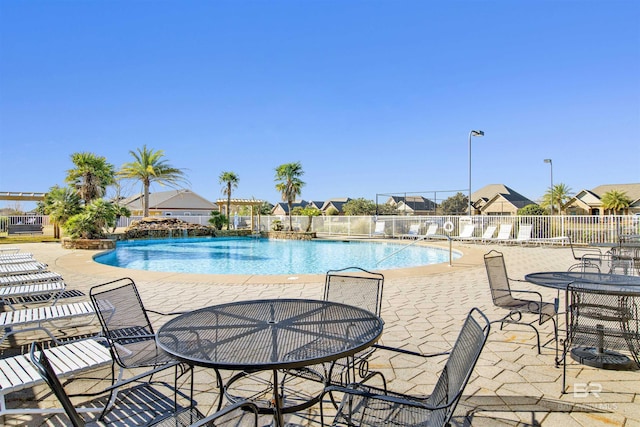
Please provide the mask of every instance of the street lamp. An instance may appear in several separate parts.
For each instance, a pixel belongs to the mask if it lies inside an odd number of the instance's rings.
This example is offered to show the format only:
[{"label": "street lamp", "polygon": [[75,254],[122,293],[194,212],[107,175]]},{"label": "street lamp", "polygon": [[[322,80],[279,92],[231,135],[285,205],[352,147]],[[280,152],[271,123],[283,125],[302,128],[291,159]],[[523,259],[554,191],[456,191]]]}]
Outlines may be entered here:
[{"label": "street lamp", "polygon": [[544,159],[544,162],[550,164],[550,173],[551,191],[550,195],[551,205],[550,214],[553,215],[553,210],[554,200],[553,196],[554,192],[553,183],[553,170],[552,159]]},{"label": "street lamp", "polygon": [[469,148],[469,175],[468,173],[469,178],[468,195],[468,215],[472,214],[471,207],[472,209],[471,196],[471,141],[472,137],[479,137],[484,136],[484,132],[480,130],[471,130],[469,134],[469,142],[468,146]]}]

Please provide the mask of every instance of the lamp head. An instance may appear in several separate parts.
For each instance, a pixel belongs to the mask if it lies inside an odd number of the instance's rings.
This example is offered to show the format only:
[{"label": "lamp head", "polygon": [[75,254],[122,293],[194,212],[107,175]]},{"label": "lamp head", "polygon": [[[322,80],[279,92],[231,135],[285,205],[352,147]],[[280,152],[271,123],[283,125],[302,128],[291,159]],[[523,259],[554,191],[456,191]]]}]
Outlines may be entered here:
[{"label": "lamp head", "polygon": [[550,164],[552,163],[552,159],[544,159],[545,164],[546,163],[550,163]]},{"label": "lamp head", "polygon": [[479,137],[484,136],[484,132],[481,130],[472,130],[471,133],[472,136]]}]

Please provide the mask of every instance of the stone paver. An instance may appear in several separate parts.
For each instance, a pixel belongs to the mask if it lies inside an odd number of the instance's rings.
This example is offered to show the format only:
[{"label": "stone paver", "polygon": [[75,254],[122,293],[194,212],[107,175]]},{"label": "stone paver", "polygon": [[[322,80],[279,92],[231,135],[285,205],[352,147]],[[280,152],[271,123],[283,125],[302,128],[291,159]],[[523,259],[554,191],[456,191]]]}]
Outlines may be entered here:
[{"label": "stone paver", "polygon": [[[493,324],[491,335],[457,410],[453,425],[496,426],[533,425],[564,426],[640,426],[640,371],[615,372],[585,367],[571,361],[567,372],[568,394],[561,394],[562,369],[554,367],[555,348],[553,343],[545,345],[538,356],[533,330],[517,326]],[[492,304],[482,258],[485,253],[494,248],[504,253],[509,275],[516,279],[535,271],[565,270],[574,262],[569,247],[534,247],[455,244],[455,248],[465,255],[452,265],[385,272],[384,302],[381,311],[386,324],[381,343],[427,352],[446,350],[455,340],[463,319],[472,307],[479,307],[493,321],[506,313]],[[181,311],[238,300],[278,297],[322,298],[324,276],[215,276],[144,272],[104,266],[94,263],[91,251],[64,250],[56,243],[18,244],[23,252],[32,252],[36,258],[64,277],[69,289],[79,289],[87,295],[91,286],[122,277],[131,277],[136,281],[146,307],[166,311]],[[429,393],[446,358],[440,357],[419,365],[406,357],[377,351],[370,366],[385,373],[391,389],[419,393]],[[217,397],[213,375],[205,370],[196,369],[196,387],[198,404],[206,411],[211,411]],[[43,386],[7,397],[9,407],[33,403],[34,398],[42,406],[58,405]],[[4,425],[62,425],[64,417],[4,416]],[[92,373],[93,381],[74,381],[68,386],[76,392],[98,387],[97,378],[108,378],[108,371]],[[318,408],[290,417],[292,424],[319,425]],[[33,337],[16,335],[11,342],[0,349],[6,356],[23,347]],[[556,298],[556,291],[524,283],[517,287],[541,292],[547,301]],[[549,322],[539,327],[543,343],[552,337],[552,328]],[[88,328],[64,329],[69,334],[98,331],[96,326]]]}]

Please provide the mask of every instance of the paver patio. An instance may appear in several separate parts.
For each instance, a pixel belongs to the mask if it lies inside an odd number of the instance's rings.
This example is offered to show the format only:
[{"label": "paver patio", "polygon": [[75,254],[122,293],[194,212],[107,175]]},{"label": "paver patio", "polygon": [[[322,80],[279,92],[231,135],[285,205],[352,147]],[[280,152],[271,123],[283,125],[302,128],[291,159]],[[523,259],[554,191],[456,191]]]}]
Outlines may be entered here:
[{"label": "paver patio", "polygon": [[[494,324],[489,339],[457,410],[453,425],[495,426],[534,425],[557,426],[640,426],[640,371],[610,371],[586,367],[570,361],[567,372],[568,394],[561,394],[562,369],[554,367],[555,350],[553,344],[546,345],[538,356],[535,346],[535,335],[530,328],[508,325],[501,331],[498,324]],[[386,326],[381,343],[427,352],[434,352],[449,348],[455,339],[463,319],[472,307],[479,307],[493,321],[506,313],[492,305],[482,255],[493,248],[503,252],[510,276],[517,279],[533,271],[565,270],[575,262],[568,247],[541,247],[500,246],[458,243],[453,246],[465,254],[451,266],[443,265],[385,272],[382,314]],[[285,297],[322,298],[324,276],[225,276],[143,272],[99,265],[92,261],[93,251],[63,250],[57,242],[18,245],[22,252],[32,252],[37,260],[48,264],[50,269],[62,275],[69,289],[78,289],[87,295],[69,300],[86,298],[91,286],[122,277],[132,277],[137,284],[146,307],[163,311],[182,311],[235,300]],[[379,350],[369,366],[384,373],[391,389],[416,393],[429,393],[444,357],[419,366],[405,356],[388,357],[388,353]],[[217,397],[214,376],[205,369],[196,369],[196,398],[202,411],[210,411]],[[39,404],[44,407],[59,406],[44,385],[8,396],[8,407]],[[4,425],[64,425],[64,416],[4,416]],[[67,386],[73,391],[97,390],[105,386],[108,369],[90,372],[91,380],[75,380]],[[303,425],[319,425],[318,407],[289,417],[292,423]],[[23,348],[32,336],[14,335],[12,342],[0,348],[4,356]],[[552,328],[550,321],[539,327],[543,343],[552,337]],[[552,290],[529,285],[525,288],[540,291],[546,300],[552,300],[557,294]],[[97,323],[94,328],[64,329],[69,335],[98,331]]]}]

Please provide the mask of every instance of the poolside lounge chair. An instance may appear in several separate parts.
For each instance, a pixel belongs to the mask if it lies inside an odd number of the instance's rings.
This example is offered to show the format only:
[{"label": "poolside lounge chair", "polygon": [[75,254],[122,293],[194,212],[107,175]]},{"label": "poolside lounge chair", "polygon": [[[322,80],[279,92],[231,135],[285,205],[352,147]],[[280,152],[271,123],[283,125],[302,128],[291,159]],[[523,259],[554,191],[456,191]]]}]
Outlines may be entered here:
[{"label": "poolside lounge chair", "polygon": [[11,285],[15,285],[27,283],[49,282],[54,281],[62,281],[62,276],[56,273],[49,271],[44,271],[42,272],[20,274],[5,276],[0,276],[0,285],[4,286]]},{"label": "poolside lounge chair", "polygon": [[515,243],[522,244],[533,241],[531,237],[533,226],[530,224],[520,224],[517,235],[513,242]]},{"label": "poolside lounge chair", "polygon": [[41,302],[50,302],[54,305],[66,287],[65,283],[62,281],[57,281],[53,282],[26,283],[8,286],[0,286],[0,302],[8,306],[15,311],[14,302],[18,300],[22,300],[26,297],[41,296],[48,295],[49,297]]},{"label": "poolside lounge chair", "polygon": [[0,340],[0,344],[9,336],[18,333],[37,330],[43,331],[56,343],[60,342],[46,326],[44,326],[58,320],[88,317],[91,318],[82,325],[90,324],[95,316],[95,310],[89,301],[41,307],[34,307],[4,312],[0,312],[0,328],[5,331]]},{"label": "poolside lounge chair", "polygon": [[478,240],[485,243],[490,241],[493,240],[493,235],[495,232],[497,228],[497,226],[493,225],[489,225],[485,230],[480,238],[475,240]]},{"label": "poolside lounge chair", "polygon": [[[332,386],[327,388],[326,392],[342,392],[344,396],[331,426],[443,426],[448,425],[487,340],[490,329],[490,322],[480,310],[475,308],[470,311],[450,352],[434,354],[423,354],[402,349],[380,346],[378,348],[399,353],[397,359],[409,360],[409,356],[415,357],[421,364],[416,364],[415,371],[421,370],[426,358],[436,356],[449,354],[447,361],[437,380],[430,396],[419,396],[390,392],[385,387],[381,388],[361,383],[343,387]],[[321,424],[325,426],[323,405],[320,405]],[[406,366],[405,360],[402,364]]]},{"label": "poolside lounge chair", "polygon": [[419,223],[415,223],[410,225],[410,228],[406,234],[401,235],[401,238],[407,238],[414,239],[419,237],[419,233],[420,225]]},{"label": "poolside lounge chair", "polygon": [[0,276],[19,275],[23,274],[43,272],[47,270],[47,265],[36,261],[29,261],[17,263],[0,263]]},{"label": "poolside lounge chair", "polygon": [[423,237],[427,237],[436,235],[438,228],[438,224],[436,223],[430,223],[428,227],[426,232]]},{"label": "poolside lounge chair", "polygon": [[[91,338],[49,348],[44,351],[54,371],[57,376],[66,378],[91,369],[105,366],[111,362],[111,356],[107,348],[96,339]],[[44,382],[36,369],[31,363],[28,355],[18,355],[0,359],[0,416],[11,414],[24,414],[61,412],[60,408],[26,408],[22,407],[9,409],[6,407],[5,396],[11,393],[35,386]]]},{"label": "poolside lounge chair", "polygon": [[373,233],[373,236],[379,236],[386,237],[385,228],[385,221],[376,221],[375,225],[375,229]]},{"label": "poolside lounge chair", "polygon": [[0,254],[0,264],[4,264],[21,263],[29,261],[36,261],[31,253],[20,253],[10,254],[6,254]]},{"label": "poolside lounge chair", "polygon": [[461,231],[458,236],[454,236],[453,239],[456,240],[473,240],[473,235],[475,228],[475,224],[466,224]]},{"label": "poolside lounge chair", "polygon": [[512,224],[500,224],[497,236],[489,241],[501,243],[502,242],[507,242],[512,239],[511,238],[511,233],[513,226]]},{"label": "poolside lounge chair", "polygon": [[[227,407],[207,417],[202,414],[191,401],[188,407],[177,406],[177,401],[170,399],[149,382],[144,382],[121,393],[126,399],[120,399],[108,414],[102,419],[103,423],[91,423],[91,425],[136,425],[172,427],[190,427],[218,425],[217,421],[223,418],[228,422],[232,421],[228,417],[233,416],[234,425],[244,425],[242,418],[251,417],[253,421],[252,425],[258,426],[258,408],[246,400]],[[32,343],[29,357],[42,378],[50,387],[62,405],[64,411],[68,416],[72,426],[81,427],[89,425],[80,414],[65,391],[55,370],[49,360],[49,354],[37,343]],[[101,402],[81,409],[96,410],[96,407],[100,408]]]}]

